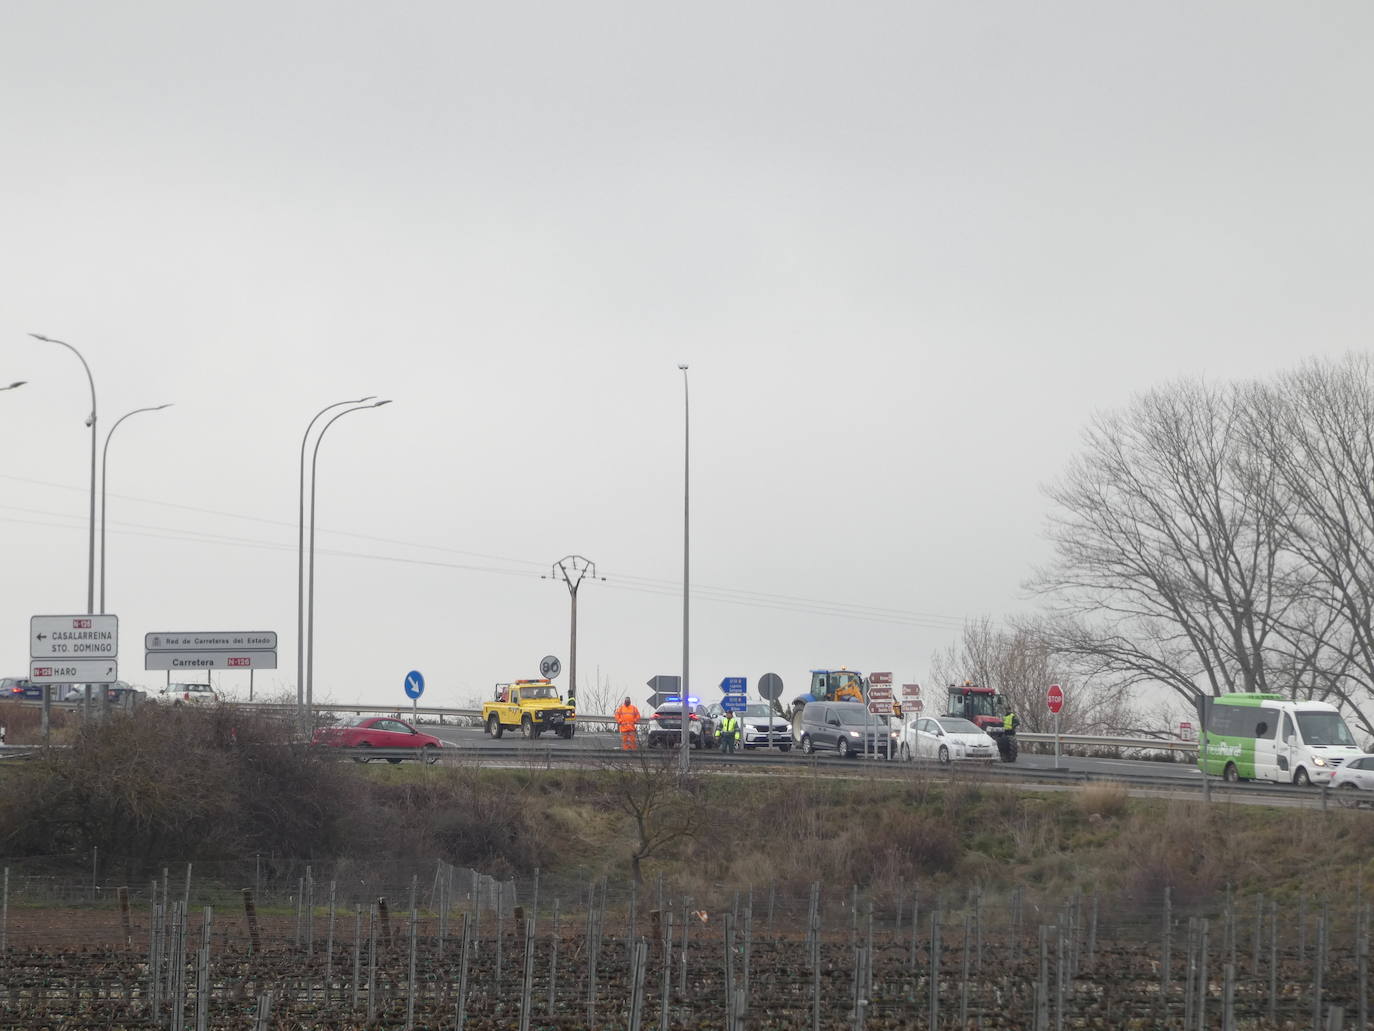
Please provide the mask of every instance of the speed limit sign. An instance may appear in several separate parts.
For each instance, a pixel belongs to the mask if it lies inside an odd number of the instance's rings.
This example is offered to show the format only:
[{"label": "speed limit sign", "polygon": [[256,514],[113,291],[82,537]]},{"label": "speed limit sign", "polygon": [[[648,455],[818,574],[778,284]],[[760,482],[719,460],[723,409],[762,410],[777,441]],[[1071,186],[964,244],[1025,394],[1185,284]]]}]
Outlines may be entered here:
[{"label": "speed limit sign", "polygon": [[545,679],[554,679],[558,677],[561,671],[561,663],[559,659],[552,655],[547,655],[540,661],[539,668],[541,677]]}]

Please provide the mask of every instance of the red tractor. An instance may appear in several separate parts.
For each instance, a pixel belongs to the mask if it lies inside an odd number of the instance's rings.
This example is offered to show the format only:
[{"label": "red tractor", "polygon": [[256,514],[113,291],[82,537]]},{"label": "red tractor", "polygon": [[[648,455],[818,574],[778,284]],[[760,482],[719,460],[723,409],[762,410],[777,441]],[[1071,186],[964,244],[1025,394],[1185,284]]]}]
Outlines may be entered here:
[{"label": "red tractor", "polygon": [[991,688],[978,686],[966,680],[963,684],[949,685],[945,715],[953,717],[963,717],[983,729],[996,741],[1002,761],[1007,762],[1015,761],[1019,751],[1016,740],[1014,726],[1010,731],[1005,727],[1004,718],[1008,711],[1005,700]]}]

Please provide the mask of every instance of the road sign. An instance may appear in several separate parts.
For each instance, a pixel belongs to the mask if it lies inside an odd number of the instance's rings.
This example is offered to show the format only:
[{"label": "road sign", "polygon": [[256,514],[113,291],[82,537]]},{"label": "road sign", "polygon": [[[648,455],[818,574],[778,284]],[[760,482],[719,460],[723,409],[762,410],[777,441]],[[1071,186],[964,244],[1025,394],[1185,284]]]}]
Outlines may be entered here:
[{"label": "road sign", "polygon": [[893,697],[893,688],[889,685],[872,685],[869,690],[869,697],[870,701],[891,701]]},{"label": "road sign", "polygon": [[743,694],[747,692],[747,678],[743,677],[727,677],[720,682],[721,690],[727,693],[734,693]]},{"label": "road sign", "polygon": [[108,684],[119,680],[116,660],[105,658],[95,659],[87,658],[72,660],[36,660],[31,663],[29,679],[39,684],[68,683],[93,684]]},{"label": "road sign", "polygon": [[910,699],[903,702],[904,711],[914,714],[920,714],[923,710],[924,705],[923,700],[919,698]]},{"label": "road sign", "polygon": [[265,651],[276,651],[278,647],[277,633],[272,631],[249,632],[226,631],[222,632],[150,632],[145,635],[145,652]]},{"label": "road sign", "polygon": [[681,678],[676,675],[656,675],[648,681],[647,685],[653,692],[649,700],[649,704],[656,708],[671,699],[678,699],[681,692]]},{"label": "road sign", "polygon": [[1065,698],[1064,693],[1060,685],[1056,684],[1050,686],[1047,692],[1047,705],[1050,712],[1056,714],[1060,712],[1063,706]]},{"label": "road sign", "polygon": [[892,682],[892,674],[889,672],[876,672],[869,675],[869,681],[870,685],[890,685]]},{"label": "road sign", "polygon": [[206,651],[146,652],[144,670],[151,670],[236,669],[240,670],[277,669],[277,652],[272,650],[241,650],[237,651]]},{"label": "road sign", "polygon": [[870,700],[868,707],[870,713],[874,715],[891,715],[893,711],[893,702],[891,698]]},{"label": "road sign", "polygon": [[561,672],[561,663],[559,659],[552,655],[547,655],[540,661],[539,668],[540,674],[542,678],[551,680],[557,678]]},{"label": "road sign", "polygon": [[921,697],[921,691],[920,684],[901,684],[901,691],[903,699],[917,699]]},{"label": "road sign", "polygon": [[406,695],[413,700],[418,699],[423,695],[425,684],[423,675],[418,671],[411,671],[405,676],[404,688]]},{"label": "road sign", "polygon": [[777,674],[767,673],[760,678],[758,685],[758,691],[762,698],[770,701],[778,699],[782,695],[783,681]]},{"label": "road sign", "polygon": [[118,655],[118,617],[114,615],[79,614],[75,615],[34,615],[30,620],[31,658],[73,660],[97,658],[112,659]]}]

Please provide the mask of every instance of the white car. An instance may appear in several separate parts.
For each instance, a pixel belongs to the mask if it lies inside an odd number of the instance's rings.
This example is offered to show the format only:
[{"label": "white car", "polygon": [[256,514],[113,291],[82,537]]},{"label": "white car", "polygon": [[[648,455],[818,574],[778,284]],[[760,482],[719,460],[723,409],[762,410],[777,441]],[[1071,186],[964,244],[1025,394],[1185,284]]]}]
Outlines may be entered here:
[{"label": "white car", "polygon": [[1335,770],[1329,785],[1330,789],[1336,792],[1338,800],[1345,806],[1354,808],[1363,804],[1374,805],[1374,754],[1353,759],[1345,762]]},{"label": "white car", "polygon": [[210,685],[202,683],[170,683],[159,689],[155,697],[159,702],[176,705],[191,704],[213,704],[222,700]]},{"label": "white car", "polygon": [[972,722],[962,717],[921,717],[910,720],[902,729],[899,748],[899,758],[909,761],[915,758],[933,758],[942,763],[970,759],[990,761],[997,757],[997,747],[992,737]]}]

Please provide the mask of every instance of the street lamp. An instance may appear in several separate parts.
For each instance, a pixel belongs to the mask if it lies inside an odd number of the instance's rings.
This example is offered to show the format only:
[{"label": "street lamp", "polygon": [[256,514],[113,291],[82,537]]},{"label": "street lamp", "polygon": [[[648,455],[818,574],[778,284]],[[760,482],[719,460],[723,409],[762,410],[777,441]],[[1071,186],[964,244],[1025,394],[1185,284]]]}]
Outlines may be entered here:
[{"label": "street lamp", "polygon": [[11,390],[23,385],[28,381],[16,381],[4,387],[0,387],[0,391]]},{"label": "street lamp", "polygon": [[158,411],[170,407],[171,403],[161,405],[136,409],[120,417],[109,429],[102,451],[100,474],[100,578],[100,598],[99,613],[105,613],[106,552],[106,501],[107,481],[106,470],[110,440],[114,432],[124,420],[139,413]]},{"label": "street lamp", "polygon": [[88,378],[91,396],[91,412],[87,422],[91,432],[91,451],[90,474],[88,548],[88,596],[87,613],[95,613],[95,527],[97,431],[97,414],[96,393],[92,374],[87,362],[78,350],[66,342],[34,333],[29,333],[31,337],[44,342],[57,344],[71,351],[80,360]]},{"label": "street lamp", "polygon": [[297,649],[298,666],[297,687],[297,706],[299,714],[304,706],[305,656],[305,618],[304,611],[305,589],[305,458],[307,442],[311,431],[319,418],[332,409],[349,405],[361,405],[374,399],[371,395],[363,398],[336,402],[320,410],[310,421],[302,439],[298,480],[299,494],[298,549],[298,626]]},{"label": "street lamp", "polygon": [[584,577],[589,575],[594,580],[606,580],[597,575],[594,563],[579,555],[569,555],[554,564],[549,575],[545,576],[541,575],[541,579],[556,579],[559,574],[567,586],[571,597],[571,630],[568,696],[570,703],[575,703],[576,686],[577,624],[577,603],[578,589]]},{"label": "street lamp", "polygon": [[684,775],[688,774],[690,761],[689,740],[689,596],[690,544],[689,527],[690,445],[690,420],[688,365],[684,363],[677,365],[683,374],[684,396],[684,498],[683,649],[681,695],[681,714],[682,718],[680,758],[680,772]]},{"label": "street lamp", "polygon": [[314,617],[313,600],[314,580],[316,483],[316,471],[319,447],[324,435],[337,420],[350,413],[377,408],[392,403],[389,399],[349,408],[335,415],[324,424],[316,438],[311,460],[310,519],[308,586],[308,624],[306,648],[307,654],[305,706],[305,714],[308,718],[313,709],[313,639]]}]

